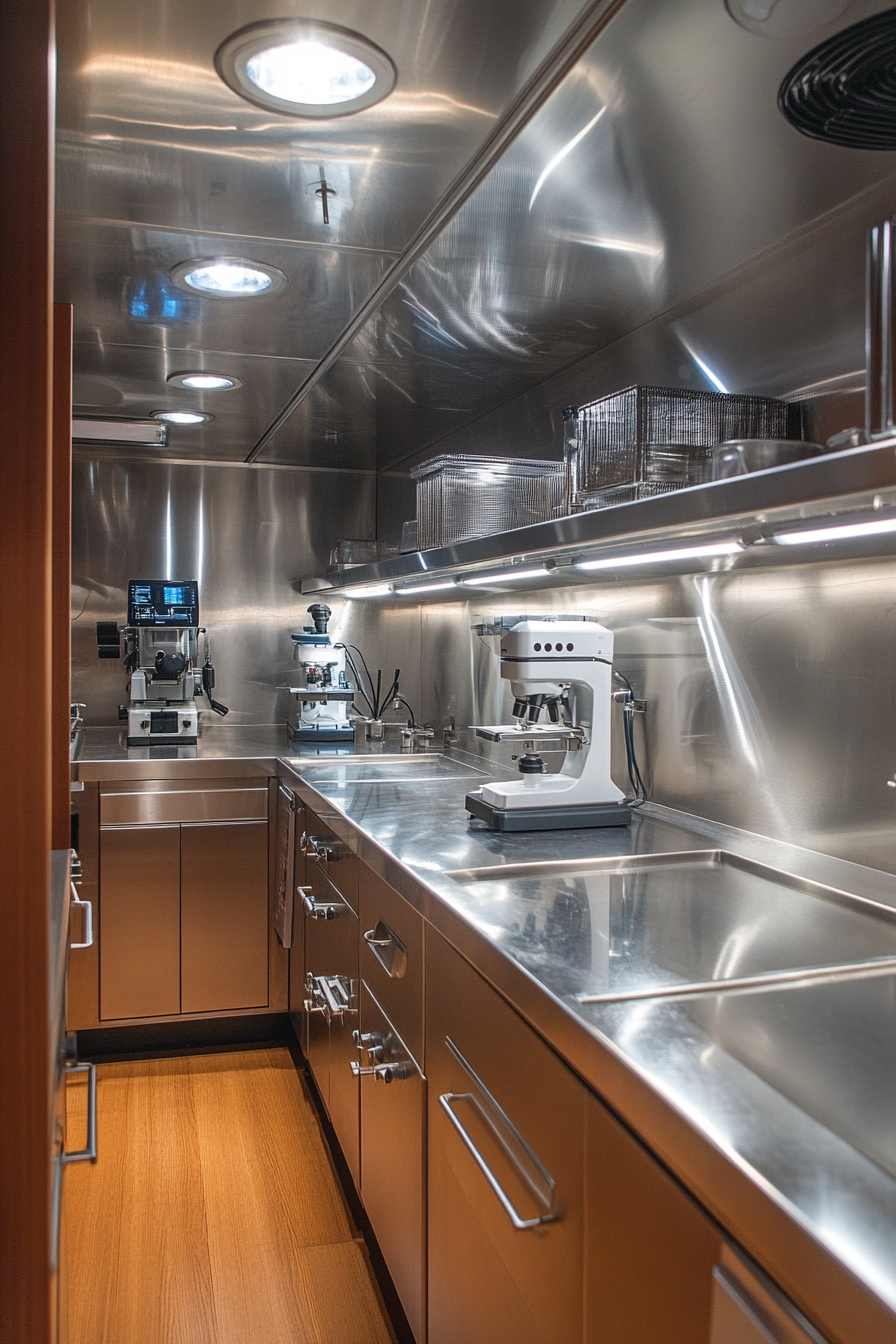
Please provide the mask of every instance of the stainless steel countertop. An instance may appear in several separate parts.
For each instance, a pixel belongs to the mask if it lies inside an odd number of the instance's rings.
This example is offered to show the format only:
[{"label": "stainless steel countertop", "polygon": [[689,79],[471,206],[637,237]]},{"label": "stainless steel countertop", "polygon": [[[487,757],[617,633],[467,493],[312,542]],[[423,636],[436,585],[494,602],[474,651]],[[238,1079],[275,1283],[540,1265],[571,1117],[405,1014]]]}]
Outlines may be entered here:
[{"label": "stainless steel countertop", "polygon": [[[845,894],[867,911],[880,911],[892,930],[896,901],[894,876],[649,804],[635,817],[631,827],[504,835],[469,820],[463,805],[465,792],[480,781],[471,770],[505,773],[459,752],[428,757],[348,756],[327,760],[290,753],[280,727],[245,729],[213,725],[190,757],[147,759],[146,748],[128,752],[116,730],[87,729],[79,745],[72,770],[83,780],[278,773],[369,864],[455,945],[677,1176],[742,1247],[759,1260],[823,1331],[850,1344],[891,1344],[896,1334],[896,1152],[888,1117],[896,1113],[896,975],[769,989],[756,993],[719,992],[699,999],[584,1005],[574,995],[593,986],[590,931],[571,920],[548,923],[531,889],[498,889],[492,881],[458,882],[449,872],[493,867],[497,879],[506,865],[690,851],[723,851]],[[377,762],[379,779],[359,782],[362,759]]]},{"label": "stainless steel countertop", "polygon": [[[720,993],[689,1002],[656,1000],[593,1006],[578,1003],[574,995],[592,984],[590,932],[562,920],[544,937],[547,912],[534,916],[543,936],[531,936],[533,897],[489,882],[456,882],[448,871],[492,866],[497,878],[505,864],[719,849],[854,896],[862,908],[884,912],[891,939],[896,883],[892,876],[648,804],[628,828],[503,835],[468,820],[463,805],[466,781],[362,783],[314,778],[319,772],[293,760],[289,772],[301,797],[327,819],[353,849],[422,912],[500,991],[687,1185],[724,1226],[832,1336],[862,1344],[893,1339],[896,1328],[896,1164],[893,1141],[880,1138],[896,1067],[892,1007],[886,1022],[880,1015],[896,1002],[896,975],[813,986],[816,1027],[814,1039],[799,1008],[806,985],[754,994]],[[837,1023],[865,1012],[868,1033],[880,1053],[855,1075],[874,1098],[849,1090],[849,1039],[840,1040]],[[872,1114],[872,1137],[862,1146],[857,1119],[863,1112]]]}]

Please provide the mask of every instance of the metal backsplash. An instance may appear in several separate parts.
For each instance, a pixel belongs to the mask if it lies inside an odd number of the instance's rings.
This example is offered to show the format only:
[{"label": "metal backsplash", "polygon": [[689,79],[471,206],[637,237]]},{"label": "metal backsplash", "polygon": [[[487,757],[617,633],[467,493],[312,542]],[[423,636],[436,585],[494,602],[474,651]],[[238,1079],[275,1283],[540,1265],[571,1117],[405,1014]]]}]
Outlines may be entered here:
[{"label": "metal backsplash", "polygon": [[295,579],[325,569],[330,548],[339,537],[373,537],[375,530],[375,481],[372,474],[164,463],[77,455],[74,463],[73,492],[72,699],[87,704],[87,724],[117,724],[117,707],[127,696],[122,663],[97,660],[95,622],[100,619],[126,620],[127,579],[134,577],[188,577],[200,580],[200,617],[209,630],[217,676],[216,697],[231,708],[228,724],[271,723],[285,718],[286,696],[275,689],[293,675],[290,633],[307,605],[292,587]]},{"label": "metal backsplash", "polygon": [[[895,794],[886,784],[896,768],[896,690],[888,673],[896,641],[892,562],[868,560],[725,575],[677,577],[657,582],[523,593],[508,597],[398,609],[398,602],[354,601],[346,603],[343,634],[392,666],[398,654],[420,648],[421,715],[440,728],[454,722],[461,747],[510,762],[510,746],[490,747],[476,739],[469,725],[509,720],[510,692],[499,679],[494,642],[480,639],[469,628],[479,614],[575,611],[597,617],[616,633],[616,661],[649,707],[636,729],[653,801],[896,873]],[[621,733],[616,732],[614,774],[625,787]]]}]

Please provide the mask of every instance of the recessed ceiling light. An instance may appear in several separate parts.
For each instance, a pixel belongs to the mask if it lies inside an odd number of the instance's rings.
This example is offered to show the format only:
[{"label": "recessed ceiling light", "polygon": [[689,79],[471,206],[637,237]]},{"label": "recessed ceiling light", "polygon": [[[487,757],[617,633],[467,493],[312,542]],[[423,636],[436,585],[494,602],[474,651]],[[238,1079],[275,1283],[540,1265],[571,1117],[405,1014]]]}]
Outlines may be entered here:
[{"label": "recessed ceiling light", "polygon": [[215,65],[220,76],[232,90],[256,105],[287,115],[315,118],[339,117],[363,110],[386,98],[396,84],[396,70],[388,55],[360,34],[320,21],[272,20],[249,25],[226,39],[215,54]]},{"label": "recessed ceiling light", "polygon": [[242,385],[241,380],[233,376],[197,370],[169,374],[166,380],[168,384],[194,390],[205,391],[233,389]]},{"label": "recessed ceiling light", "polygon": [[153,418],[168,424],[183,425],[195,425],[211,421],[214,417],[207,413],[185,410],[165,410],[153,413]]},{"label": "recessed ceiling light", "polygon": [[256,261],[233,257],[220,257],[209,259],[192,259],[178,264],[170,272],[171,281],[183,289],[211,297],[228,298],[272,295],[283,291],[288,283],[286,275],[278,269]]}]

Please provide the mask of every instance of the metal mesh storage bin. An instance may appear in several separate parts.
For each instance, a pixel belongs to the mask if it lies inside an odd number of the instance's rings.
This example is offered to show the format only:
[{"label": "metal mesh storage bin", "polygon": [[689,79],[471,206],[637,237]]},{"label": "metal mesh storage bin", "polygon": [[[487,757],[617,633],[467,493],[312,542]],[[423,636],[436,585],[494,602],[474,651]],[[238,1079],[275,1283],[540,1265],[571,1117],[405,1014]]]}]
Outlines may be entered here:
[{"label": "metal mesh storage bin", "polygon": [[417,490],[417,542],[420,550],[451,544],[462,539],[488,535],[546,520],[566,513],[567,488],[565,467],[562,462],[459,455],[440,455],[421,464],[411,471]]},{"label": "metal mesh storage bin", "polygon": [[576,467],[578,502],[586,508],[618,503],[671,491],[711,480],[712,446],[732,438],[800,438],[799,408],[772,398],[662,387],[634,386],[580,407],[577,426],[578,456]]}]

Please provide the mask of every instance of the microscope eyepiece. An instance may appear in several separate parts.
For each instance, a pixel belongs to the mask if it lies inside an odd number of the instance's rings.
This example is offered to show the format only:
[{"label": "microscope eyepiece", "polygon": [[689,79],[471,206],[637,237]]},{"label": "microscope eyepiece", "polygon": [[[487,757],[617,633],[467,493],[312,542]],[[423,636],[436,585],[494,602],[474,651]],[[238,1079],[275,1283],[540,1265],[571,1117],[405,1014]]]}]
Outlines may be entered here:
[{"label": "microscope eyepiece", "polygon": [[328,621],[331,615],[331,610],[329,605],[317,603],[312,605],[306,610],[312,617],[317,634],[327,634]]}]

